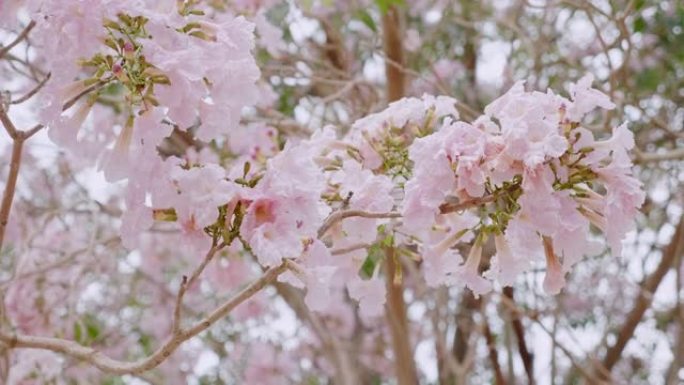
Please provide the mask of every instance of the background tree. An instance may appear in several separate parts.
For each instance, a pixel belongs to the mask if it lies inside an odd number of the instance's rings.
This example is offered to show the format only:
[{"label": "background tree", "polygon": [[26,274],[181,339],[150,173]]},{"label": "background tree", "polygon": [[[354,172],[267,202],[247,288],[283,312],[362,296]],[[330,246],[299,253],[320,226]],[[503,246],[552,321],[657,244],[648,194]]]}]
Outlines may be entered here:
[{"label": "background tree", "polygon": [[[678,383],[684,380],[684,273],[683,170],[684,6],[676,1],[289,1],[115,1],[6,0],[0,4],[0,120],[6,134],[1,139],[0,268],[0,383],[17,384],[357,384]],[[636,217],[636,230],[621,240]]]}]

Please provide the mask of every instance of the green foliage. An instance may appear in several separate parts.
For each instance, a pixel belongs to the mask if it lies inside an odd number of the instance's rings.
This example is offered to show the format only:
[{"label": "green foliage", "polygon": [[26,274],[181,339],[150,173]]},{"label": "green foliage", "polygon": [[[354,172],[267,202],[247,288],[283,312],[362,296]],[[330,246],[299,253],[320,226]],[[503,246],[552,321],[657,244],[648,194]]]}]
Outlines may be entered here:
[{"label": "green foliage", "polygon": [[138,343],[142,349],[143,353],[147,356],[153,353],[153,341],[151,336],[145,333],[140,332],[140,336],[138,339]]},{"label": "green foliage", "polygon": [[382,170],[386,174],[394,179],[407,180],[411,177],[413,165],[409,157],[409,153],[408,148],[410,144],[403,132],[401,128],[395,127],[391,127],[379,142],[369,139],[369,142],[382,158]]},{"label": "green foliage", "polygon": [[368,254],[359,271],[359,276],[364,279],[370,279],[375,271],[377,266],[383,259],[385,255],[385,249],[394,245],[394,238],[393,234],[386,234],[385,226],[378,226],[378,233],[381,238],[368,249]]},{"label": "green foliage", "polygon": [[104,379],[101,384],[104,385],[126,385],[126,383],[121,377],[117,377],[111,376]]},{"label": "green foliage", "polygon": [[367,10],[363,9],[359,9],[355,14],[355,18],[359,20],[374,32],[377,32],[377,26],[373,18]]},{"label": "green foliage", "polygon": [[295,90],[293,87],[283,86],[277,90],[279,95],[277,107],[278,111],[288,116],[294,115],[294,110],[296,106],[297,101],[296,100]]},{"label": "green foliage", "polygon": [[639,72],[636,79],[636,84],[639,89],[650,91],[655,91],[662,81],[661,74],[659,70],[655,68],[652,68]]},{"label": "green foliage", "polygon": [[377,5],[381,12],[383,14],[387,13],[389,9],[393,6],[401,6],[405,5],[405,0],[375,0],[376,5]]},{"label": "green foliage", "polygon": [[370,279],[372,276],[378,263],[381,261],[384,256],[384,252],[380,244],[376,243],[368,249],[368,254],[361,267],[359,271],[359,276],[365,279]]},{"label": "green foliage", "polygon": [[85,314],[81,319],[74,322],[73,328],[74,340],[80,344],[86,346],[92,345],[95,342],[101,337],[101,326],[99,321],[93,316],[89,314]]}]

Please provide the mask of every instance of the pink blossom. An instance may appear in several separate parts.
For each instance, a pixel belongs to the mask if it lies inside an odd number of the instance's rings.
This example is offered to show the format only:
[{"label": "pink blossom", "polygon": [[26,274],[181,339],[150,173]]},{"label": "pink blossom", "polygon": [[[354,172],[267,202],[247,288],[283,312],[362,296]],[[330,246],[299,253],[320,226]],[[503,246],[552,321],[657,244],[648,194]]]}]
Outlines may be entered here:
[{"label": "pink blossom", "polygon": [[442,285],[454,285],[454,276],[459,271],[459,267],[462,262],[462,258],[458,250],[454,249],[441,250],[439,247],[427,247],[423,252],[423,270],[426,283],[430,286],[435,287]]},{"label": "pink blossom", "polygon": [[554,295],[558,294],[565,285],[565,274],[550,242],[545,240],[544,243],[546,256],[547,268],[543,284],[544,290],[549,294]]},{"label": "pink blossom", "polygon": [[609,110],[615,108],[615,104],[611,102],[608,96],[598,90],[591,88],[591,85],[594,79],[593,75],[589,73],[584,76],[576,83],[571,83],[568,88],[573,102],[568,106],[567,117],[570,121],[578,122],[583,118],[585,114],[593,110],[597,107]]},{"label": "pink blossom", "polygon": [[446,130],[442,130],[437,133],[423,138],[416,139],[409,149],[409,157],[414,163],[413,177],[405,185],[405,196],[402,209],[402,215],[411,218],[411,221],[405,222],[404,226],[410,231],[418,235],[428,229],[438,212],[439,205],[443,203],[446,196],[455,188],[456,178],[452,169],[447,151],[443,148],[444,144],[443,138],[446,134]]},{"label": "pink blossom", "polygon": [[389,104],[387,108],[381,112],[369,115],[354,122],[346,140],[358,149],[363,159],[364,168],[375,169],[381,165],[381,159],[375,149],[376,143],[388,134],[388,127],[395,127],[401,128],[411,123],[420,126],[428,116],[428,111],[433,111],[432,121],[437,121],[448,115],[459,116],[455,108],[456,100],[445,96],[436,97],[426,94],[421,98],[404,98]]},{"label": "pink blossom", "polygon": [[476,240],[471,248],[468,256],[464,264],[460,266],[456,276],[456,282],[461,283],[471,290],[472,290],[475,295],[485,294],[491,290],[491,282],[481,276],[479,272],[479,267],[482,255],[482,245]]},{"label": "pink blossom", "polygon": [[465,232],[476,225],[479,220],[476,216],[469,212],[461,214],[444,215],[440,224],[445,228],[444,234],[437,230],[431,231],[422,248],[423,268],[426,283],[430,286],[435,287],[442,285],[450,285],[457,284],[456,276],[460,270],[462,258],[458,250],[452,248],[459,242],[467,242],[472,240],[472,232]]},{"label": "pink blossom", "polygon": [[218,207],[228,203],[233,199],[239,198],[240,187],[225,180],[225,170],[216,164],[209,164],[201,167],[193,167],[187,170],[177,167],[171,171],[171,177],[177,185],[177,202],[173,205],[180,221],[193,220],[196,225],[201,228],[214,224],[218,215]]},{"label": "pink blossom", "polygon": [[485,274],[504,286],[512,286],[520,273],[527,271],[530,267],[530,261],[524,255],[513,253],[504,235],[495,235],[494,239],[496,248],[496,255],[492,258],[490,270]]},{"label": "pink blossom", "polygon": [[259,36],[259,44],[264,47],[271,56],[277,57],[286,47],[286,45],[283,39],[283,33],[281,29],[275,26],[267,19],[264,11],[258,12],[254,18],[257,32]]},{"label": "pink blossom", "polygon": [[289,377],[295,369],[295,364],[285,352],[276,350],[272,345],[260,342],[248,346],[248,355],[253,358],[246,360],[249,364],[246,369],[244,375],[244,383],[266,385],[279,385],[287,382]]},{"label": "pink blossom", "polygon": [[358,278],[346,284],[351,297],[359,302],[359,308],[361,316],[365,319],[369,319],[381,316],[384,311],[384,305],[386,301],[386,287],[384,281],[378,278],[372,278],[368,280],[363,280]]},{"label": "pink blossom", "polygon": [[560,223],[560,218],[559,213],[561,205],[557,194],[554,190],[552,184],[553,184],[554,176],[550,168],[546,167],[541,167],[536,170],[526,174],[522,186],[525,193],[518,199],[521,207],[520,215],[526,220],[539,232],[547,235],[551,235],[555,233]]}]

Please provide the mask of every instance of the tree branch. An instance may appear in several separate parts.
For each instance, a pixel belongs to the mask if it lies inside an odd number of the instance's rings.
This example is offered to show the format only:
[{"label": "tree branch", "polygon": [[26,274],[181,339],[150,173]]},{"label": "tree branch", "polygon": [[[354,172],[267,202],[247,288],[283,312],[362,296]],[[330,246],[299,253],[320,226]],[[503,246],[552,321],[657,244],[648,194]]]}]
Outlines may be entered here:
[{"label": "tree branch", "polygon": [[[524,328],[517,312],[512,311],[510,317],[511,322],[518,344],[518,350],[530,385],[535,385],[534,371],[533,367],[534,359],[527,346],[524,333]],[[503,290],[504,296],[509,300],[511,304],[515,304],[514,297],[514,291],[512,287],[505,287]]]},{"label": "tree branch", "polygon": [[34,96],[37,92],[41,90],[50,78],[52,73],[48,73],[36,86],[24,95],[18,98],[18,99],[13,100],[12,99],[10,103],[16,105],[16,104],[20,104],[28,100]]},{"label": "tree branch", "polygon": [[337,222],[346,218],[352,217],[375,218],[400,218],[401,214],[397,212],[378,213],[372,212],[368,212],[361,210],[341,210],[343,211],[338,211],[330,215],[325,221],[323,225],[319,228],[318,233],[318,238],[323,237],[328,230]]},{"label": "tree branch", "polygon": [[[387,292],[386,317],[388,321],[394,355],[394,362],[398,385],[413,385],[418,384],[417,370],[413,356],[413,349],[411,345],[406,312],[406,306],[403,296],[404,292],[401,280],[395,279],[396,270],[401,267],[394,247],[386,247],[386,282]],[[387,88],[387,103],[400,99],[405,96],[406,77],[404,73],[400,68],[404,66],[403,38],[400,11],[396,6],[391,6],[382,16],[383,45],[385,54],[387,59],[385,65]]]},{"label": "tree branch", "polygon": [[17,139],[19,131],[9,117],[5,108],[1,103],[0,106],[0,121],[11,138],[15,140]]},{"label": "tree branch", "polygon": [[173,328],[172,328],[174,335],[180,333],[181,329],[181,321],[182,317],[181,312],[183,304],[183,299],[186,292],[196,281],[217,252],[227,245],[224,242],[219,245],[213,244],[211,248],[205,256],[202,262],[193,272],[189,279],[187,276],[183,275],[179,288],[174,311]]},{"label": "tree branch", "polygon": [[635,163],[644,163],[657,162],[671,160],[684,160],[684,148],[680,148],[668,152],[658,153],[644,153],[640,151],[635,151]]},{"label": "tree branch", "polygon": [[608,349],[601,365],[607,370],[598,372],[598,376],[603,379],[607,379],[606,372],[610,373],[611,370],[619,360],[625,347],[633,335],[644,314],[652,304],[653,297],[663,279],[674,263],[679,255],[684,254],[684,217],[682,217],[670,242],[663,252],[661,261],[654,272],[642,283],[638,296],[635,300],[634,306],[627,316],[622,327],[617,334],[617,338],[615,344]]},{"label": "tree branch", "polygon": [[80,98],[88,94],[93,91],[97,90],[103,87],[116,78],[113,77],[107,77],[109,78],[102,79],[97,82],[86,88],[78,94],[63,104],[62,111],[65,111],[72,107]]},{"label": "tree branch", "polygon": [[464,210],[484,204],[493,202],[497,199],[497,195],[488,195],[483,197],[456,203],[447,202],[439,206],[440,213],[445,214]]},{"label": "tree branch", "polygon": [[120,375],[129,374],[139,374],[157,367],[177,349],[182,343],[204,331],[220,319],[226,316],[232,310],[269,284],[286,270],[286,264],[282,262],[279,266],[266,270],[260,277],[213,311],[203,319],[187,329],[182,329],[151,355],[139,361],[131,362],[115,360],[92,348],[84,346],[72,341],[55,338],[19,335],[11,335],[0,331],[0,341],[12,348],[31,348],[48,350],[66,355],[89,363],[101,370],[108,373]]},{"label": "tree branch", "polygon": [[483,332],[486,342],[488,350],[488,354],[490,359],[495,376],[495,385],[507,385],[503,375],[499,362],[498,357],[498,353],[496,347],[496,343],[491,331],[484,309],[486,308],[482,306],[482,312]]},{"label": "tree branch", "polygon": [[386,255],[386,282],[387,292],[386,315],[389,325],[390,332],[394,355],[394,362],[398,385],[417,385],[418,381],[417,372],[413,355],[413,348],[410,341],[407,315],[406,314],[406,306],[403,296],[404,292],[402,282],[396,279],[396,272],[399,266],[398,256],[394,247],[389,247],[385,249]]},{"label": "tree branch", "polygon": [[27,37],[30,32],[35,26],[36,22],[32,20],[22,31],[11,43],[4,47],[0,49],[0,60],[12,49]]},{"label": "tree branch", "polygon": [[403,67],[404,63],[404,55],[402,38],[401,23],[399,9],[392,5],[382,17],[383,41],[383,47],[387,58],[391,60],[393,63],[386,61],[385,66],[387,85],[387,96],[388,102],[395,101],[405,96],[405,85],[406,81],[404,73],[396,66]]},{"label": "tree branch", "polygon": [[[6,229],[9,221],[9,217],[14,196],[19,172],[24,141],[23,137],[19,134],[15,134],[15,139],[13,143],[9,173],[0,207],[0,250],[2,250]],[[0,108],[0,118],[4,116],[6,117],[6,114]]]}]

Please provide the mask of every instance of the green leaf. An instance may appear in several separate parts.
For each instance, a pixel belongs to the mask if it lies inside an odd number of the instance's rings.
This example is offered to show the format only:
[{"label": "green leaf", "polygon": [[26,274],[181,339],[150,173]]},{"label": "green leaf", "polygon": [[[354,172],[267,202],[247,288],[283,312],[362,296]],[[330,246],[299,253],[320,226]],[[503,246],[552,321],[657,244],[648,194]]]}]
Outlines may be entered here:
[{"label": "green leaf", "polygon": [[392,247],[394,243],[394,239],[392,234],[388,235],[381,241],[382,246],[387,247]]},{"label": "green leaf", "polygon": [[661,81],[661,75],[658,69],[648,69],[647,70],[640,72],[637,78],[637,84],[638,88],[643,89],[647,91],[652,91],[657,88]]},{"label": "green leaf", "polygon": [[643,17],[638,17],[634,22],[634,32],[642,32],[646,29],[647,25],[647,23]]},{"label": "green leaf", "polygon": [[170,208],[168,209],[154,209],[153,212],[153,219],[159,221],[171,222],[175,222],[177,219],[177,214],[175,210],[176,209]]},{"label": "green leaf", "polygon": [[96,319],[91,316],[87,316],[85,319],[86,334],[90,342],[97,340],[100,337],[101,333],[100,327]]},{"label": "green leaf", "polygon": [[153,351],[152,341],[151,337],[147,334],[141,334],[139,339],[138,342],[142,348],[145,355],[150,355]]},{"label": "green leaf", "polygon": [[384,254],[380,244],[375,244],[368,249],[368,254],[361,267],[359,271],[359,276],[364,279],[370,279],[372,276],[378,263],[382,258]]},{"label": "green leaf", "polygon": [[78,343],[83,345],[83,336],[82,329],[81,325],[79,321],[75,321],[73,327],[74,340]]},{"label": "green leaf", "polygon": [[377,32],[377,26],[371,15],[364,9],[361,9],[357,11],[356,18],[360,20],[362,22],[374,32]]},{"label": "green leaf", "polygon": [[125,385],[126,383],[124,382],[122,378],[117,376],[118,377],[110,377],[106,378],[102,381],[102,385]]},{"label": "green leaf", "polygon": [[243,166],[243,178],[245,178],[246,180],[247,175],[249,172],[251,168],[251,163],[249,162],[245,162]]},{"label": "green leaf", "polygon": [[375,2],[382,14],[384,14],[394,5],[398,6],[402,6],[406,3],[405,2],[404,0],[375,0]]}]

